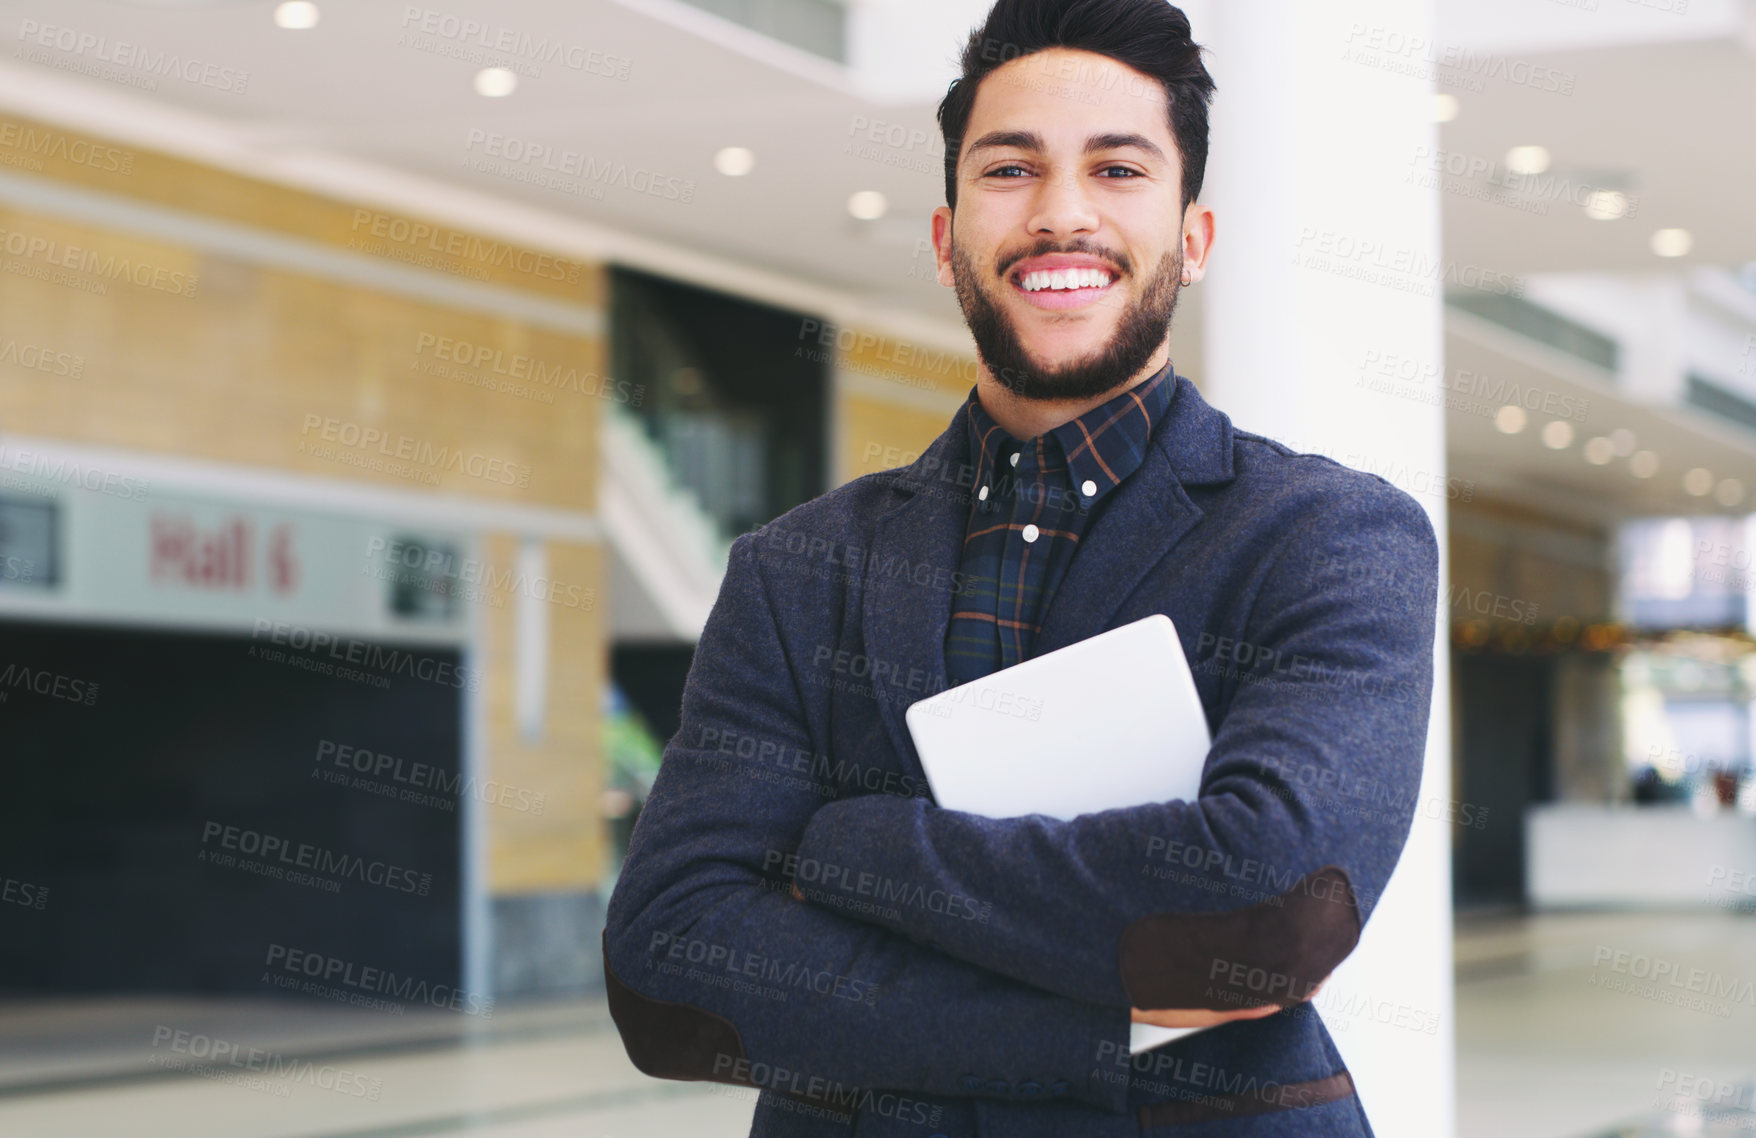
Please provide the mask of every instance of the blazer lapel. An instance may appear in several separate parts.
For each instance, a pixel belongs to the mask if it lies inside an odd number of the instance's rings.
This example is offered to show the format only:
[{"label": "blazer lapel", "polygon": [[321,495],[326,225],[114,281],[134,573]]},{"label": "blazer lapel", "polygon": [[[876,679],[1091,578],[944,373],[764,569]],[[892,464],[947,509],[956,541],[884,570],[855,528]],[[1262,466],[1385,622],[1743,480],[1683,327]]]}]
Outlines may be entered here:
[{"label": "blazer lapel", "polygon": [[[913,574],[958,571],[967,527],[973,469],[965,424],[961,412],[913,465],[895,473],[893,490],[903,500],[877,521],[869,555],[862,606],[862,630],[873,669],[883,667],[897,682],[880,687],[879,714],[898,753],[918,776],[920,764],[903,716],[908,705],[947,686],[944,644],[953,598],[952,589],[917,583]],[[1188,379],[1178,376],[1176,392],[1139,468],[1118,487],[1086,534],[1051,602],[1032,654],[1036,656],[1101,632],[1133,589],[1203,516],[1184,488],[1232,479],[1232,429],[1228,417],[1208,405]],[[924,677],[920,685],[902,684],[913,668]]]},{"label": "blazer lapel", "polygon": [[1189,380],[1179,375],[1173,398],[1138,469],[1115,489],[1088,530],[1050,602],[1031,654],[1033,658],[1107,630],[1115,613],[1148,573],[1203,516],[1184,487],[1225,482],[1232,478],[1230,419],[1206,403]]},{"label": "blazer lapel", "polygon": [[[872,668],[883,667],[895,683],[879,685],[879,712],[897,752],[918,776],[921,768],[903,716],[907,706],[948,686],[944,643],[953,600],[952,573],[959,569],[970,506],[971,469],[966,426],[961,411],[942,435],[910,466],[897,474],[896,492],[905,499],[877,522],[868,559],[862,608],[862,629]],[[913,668],[922,679],[918,684],[908,682]],[[929,580],[919,584],[916,573]]]}]

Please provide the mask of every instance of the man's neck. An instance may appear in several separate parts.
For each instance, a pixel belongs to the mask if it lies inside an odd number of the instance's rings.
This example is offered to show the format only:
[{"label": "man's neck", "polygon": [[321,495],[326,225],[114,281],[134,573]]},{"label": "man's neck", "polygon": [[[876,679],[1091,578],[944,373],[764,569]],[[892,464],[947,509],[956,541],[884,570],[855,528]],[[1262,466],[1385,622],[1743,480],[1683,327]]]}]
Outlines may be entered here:
[{"label": "man's neck", "polygon": [[1044,400],[1022,398],[1003,386],[982,365],[977,378],[977,397],[984,411],[1003,429],[1015,439],[1026,441],[1073,420],[1150,378],[1165,366],[1169,359],[1168,344],[1161,347],[1140,371],[1107,391],[1083,400]]}]

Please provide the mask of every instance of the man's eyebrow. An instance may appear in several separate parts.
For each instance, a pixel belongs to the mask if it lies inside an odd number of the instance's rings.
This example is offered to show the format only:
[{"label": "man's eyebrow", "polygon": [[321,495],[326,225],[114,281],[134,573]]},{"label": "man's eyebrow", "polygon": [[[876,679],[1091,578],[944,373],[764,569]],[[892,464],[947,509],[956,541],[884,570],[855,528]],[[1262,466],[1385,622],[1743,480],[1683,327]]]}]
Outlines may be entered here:
[{"label": "man's eyebrow", "polygon": [[1009,148],[1040,152],[1045,148],[1041,135],[1034,131],[1026,130],[1000,130],[989,132],[979,137],[969,148],[966,154],[973,155],[980,150]]},{"label": "man's eyebrow", "polygon": [[[980,136],[968,149],[965,156],[972,156],[983,149],[1016,149],[1039,152],[1045,149],[1041,135],[1032,130],[996,130]],[[1131,132],[1111,132],[1092,135],[1086,140],[1084,152],[1089,154],[1101,151],[1133,147],[1143,150],[1160,161],[1166,160],[1162,149],[1144,135]]]},{"label": "man's eyebrow", "polygon": [[1160,161],[1166,161],[1164,153],[1155,143],[1145,136],[1130,132],[1096,134],[1087,139],[1085,149],[1086,154],[1100,151],[1133,147],[1143,150]]}]

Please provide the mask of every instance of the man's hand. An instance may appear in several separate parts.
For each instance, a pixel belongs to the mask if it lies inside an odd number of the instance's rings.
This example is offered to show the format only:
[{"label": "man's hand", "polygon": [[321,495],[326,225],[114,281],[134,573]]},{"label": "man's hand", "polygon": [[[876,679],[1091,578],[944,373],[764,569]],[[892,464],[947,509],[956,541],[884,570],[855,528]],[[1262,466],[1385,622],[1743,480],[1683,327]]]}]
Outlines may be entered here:
[{"label": "man's hand", "polygon": [[1236,1021],[1260,1019],[1281,1012],[1281,1008],[1275,1004],[1266,1006],[1226,1011],[1219,1011],[1203,1009],[1171,1009],[1153,1010],[1131,1009],[1131,1021],[1167,1028],[1196,1028],[1209,1027]]},{"label": "man's hand", "polygon": [[[1226,1011],[1202,1009],[1165,1009],[1145,1010],[1131,1007],[1131,1022],[1169,1028],[1204,1028],[1236,1021],[1260,1019],[1276,1014],[1283,1010],[1279,1005],[1269,1005]],[[1315,996],[1327,982],[1327,978],[1314,986],[1301,1002],[1307,1001]]]}]

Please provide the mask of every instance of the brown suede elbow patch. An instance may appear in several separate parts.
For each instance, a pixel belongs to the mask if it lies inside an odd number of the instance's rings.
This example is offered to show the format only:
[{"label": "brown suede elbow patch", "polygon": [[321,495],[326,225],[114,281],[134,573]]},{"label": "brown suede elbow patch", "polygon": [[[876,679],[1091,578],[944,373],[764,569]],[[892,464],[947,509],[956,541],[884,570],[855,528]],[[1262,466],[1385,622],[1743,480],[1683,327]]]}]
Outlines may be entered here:
[{"label": "brown suede elbow patch", "polygon": [[1132,1005],[1142,1009],[1194,1009],[1227,1010],[1270,1004],[1288,1007],[1303,1001],[1357,945],[1362,921],[1348,875],[1338,866],[1327,866],[1299,879],[1286,892],[1241,909],[1211,913],[1161,913],[1135,920],[1123,931],[1119,951],[1121,978]]},{"label": "brown suede elbow patch", "polygon": [[608,1007],[632,1064],[649,1077],[678,1080],[744,1083],[748,1080],[736,1078],[747,1070],[742,1040],[734,1025],[722,1017],[689,1005],[655,1000],[638,993],[621,982],[610,968],[606,933],[603,957]]},{"label": "brown suede elbow patch", "polygon": [[708,1081],[769,1091],[796,1102],[806,1103],[850,1126],[855,1115],[845,1106],[834,1102],[828,1091],[812,1094],[795,1091],[798,1073],[763,1063],[748,1063],[737,1027],[723,1017],[691,1005],[654,1000],[624,985],[609,966],[606,933],[603,939],[607,1004],[631,1062],[648,1077],[688,1081]]}]

